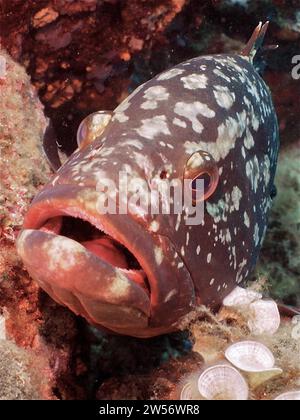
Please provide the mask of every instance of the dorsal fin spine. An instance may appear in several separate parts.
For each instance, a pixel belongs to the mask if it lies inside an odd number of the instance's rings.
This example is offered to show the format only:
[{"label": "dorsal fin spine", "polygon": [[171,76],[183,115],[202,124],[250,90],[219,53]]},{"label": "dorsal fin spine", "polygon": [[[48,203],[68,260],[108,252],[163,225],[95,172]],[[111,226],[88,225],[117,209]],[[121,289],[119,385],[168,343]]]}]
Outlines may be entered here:
[{"label": "dorsal fin spine", "polygon": [[261,21],[258,26],[255,29],[250,39],[245,47],[241,52],[241,55],[244,56],[249,57],[250,61],[253,61],[257,53],[262,47],[269,24],[269,20],[263,25]]}]

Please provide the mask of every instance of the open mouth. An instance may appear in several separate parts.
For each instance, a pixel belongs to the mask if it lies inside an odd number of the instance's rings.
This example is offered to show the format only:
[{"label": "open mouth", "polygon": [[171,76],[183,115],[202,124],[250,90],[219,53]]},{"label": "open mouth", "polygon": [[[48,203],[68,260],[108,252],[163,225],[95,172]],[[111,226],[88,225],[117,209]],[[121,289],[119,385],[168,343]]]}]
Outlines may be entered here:
[{"label": "open mouth", "polygon": [[149,282],[146,274],[135,255],[124,245],[110,235],[93,225],[88,221],[78,218],[70,216],[57,216],[47,221],[39,230],[58,235],[71,239],[79,243],[86,248],[89,252],[93,254],[103,261],[120,270],[132,281],[142,287],[150,295],[150,289]]},{"label": "open mouth", "polygon": [[[70,185],[59,185],[54,188],[44,190],[36,197],[27,214],[17,242],[18,253],[32,278],[57,302],[66,306],[75,313],[84,317],[92,324],[119,333],[145,338],[174,330],[176,321],[190,309],[195,299],[195,292],[193,282],[188,271],[177,254],[171,241],[165,236],[150,234],[145,226],[126,214],[100,214],[97,207],[98,193],[88,189]],[[179,265],[178,271],[173,268]]]}]

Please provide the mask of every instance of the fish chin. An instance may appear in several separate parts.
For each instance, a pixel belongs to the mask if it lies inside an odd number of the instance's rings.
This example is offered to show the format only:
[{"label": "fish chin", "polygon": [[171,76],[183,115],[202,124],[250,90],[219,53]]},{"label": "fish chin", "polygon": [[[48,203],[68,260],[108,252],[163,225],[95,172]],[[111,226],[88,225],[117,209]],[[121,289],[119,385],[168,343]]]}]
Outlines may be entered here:
[{"label": "fish chin", "polygon": [[[166,239],[154,237],[139,226],[134,219],[127,215],[98,215],[91,201],[82,205],[82,192],[72,192],[72,197],[62,190],[50,191],[47,200],[43,195],[35,200],[26,217],[24,228],[17,241],[18,252],[32,278],[57,302],[68,307],[74,312],[84,317],[92,324],[117,333],[141,337],[148,337],[176,330],[174,322],[178,315],[189,312],[194,298],[194,288],[187,271],[183,270],[183,277],[177,281],[184,287],[184,291],[180,297],[176,288],[176,275],[167,254],[173,252],[171,244],[164,246],[165,252],[164,261],[157,261],[157,255],[153,254],[153,249],[157,249]],[[171,307],[176,308],[175,319],[169,319],[163,311]],[[162,280],[163,276],[164,287],[158,287]]]}]

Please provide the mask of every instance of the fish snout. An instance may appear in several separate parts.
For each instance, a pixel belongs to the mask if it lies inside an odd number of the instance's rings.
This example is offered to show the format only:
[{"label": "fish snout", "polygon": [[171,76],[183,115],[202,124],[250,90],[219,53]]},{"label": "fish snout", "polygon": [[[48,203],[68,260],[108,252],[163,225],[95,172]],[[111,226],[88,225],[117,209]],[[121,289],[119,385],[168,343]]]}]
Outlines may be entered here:
[{"label": "fish snout", "polygon": [[18,252],[31,276],[55,301],[66,306],[95,326],[120,334],[145,338],[175,331],[179,320],[192,310],[195,300],[195,288],[189,271],[169,237],[154,232],[129,214],[101,214],[97,206],[97,200],[99,196],[97,192],[66,185],[60,185],[53,188],[47,188],[36,197],[25,218],[23,230],[20,234],[17,243]]}]

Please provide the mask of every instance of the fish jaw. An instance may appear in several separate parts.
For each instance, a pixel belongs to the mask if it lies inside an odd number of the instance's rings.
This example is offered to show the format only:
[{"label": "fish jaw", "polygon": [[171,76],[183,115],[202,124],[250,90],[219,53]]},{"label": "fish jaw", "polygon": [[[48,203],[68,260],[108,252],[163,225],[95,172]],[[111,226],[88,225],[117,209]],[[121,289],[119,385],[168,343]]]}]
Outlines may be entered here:
[{"label": "fish jaw", "polygon": [[150,301],[146,292],[128,279],[120,270],[102,261],[77,242],[65,237],[48,233],[38,230],[25,229],[21,234],[18,240],[18,251],[23,260],[26,267],[32,278],[36,280],[43,289],[59,303],[66,305],[74,312],[85,316],[91,321],[100,323],[109,321],[111,326],[116,326],[143,328],[147,326],[150,313]]},{"label": "fish jaw", "polygon": [[[177,330],[177,320],[192,310],[195,303],[194,286],[190,275],[168,238],[148,232],[131,215],[100,215],[97,211],[97,193],[91,189],[74,187],[69,185],[60,185],[54,188],[45,189],[36,197],[25,219],[24,228],[17,241],[18,252],[32,278],[57,302],[68,307],[74,312],[84,317],[92,324],[120,334],[146,338]],[[115,266],[111,257],[112,248],[105,245],[105,259],[101,258],[103,243],[89,244],[87,247],[85,241],[79,242],[61,233],[62,220],[65,216],[79,219],[89,223],[129,250],[139,263],[146,278],[118,263],[121,267]]]}]

